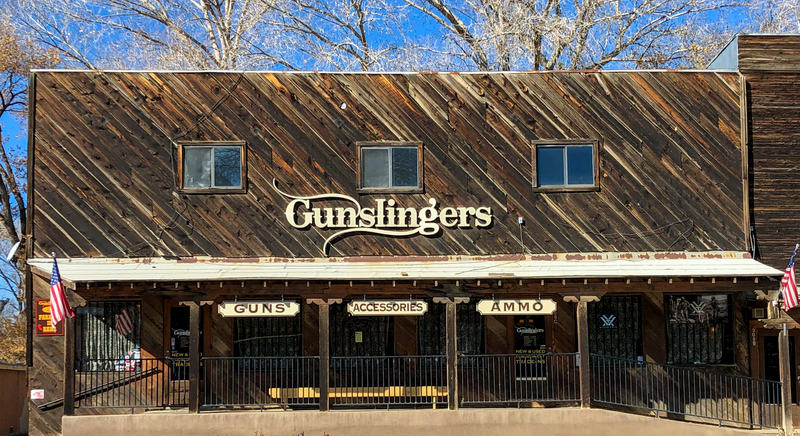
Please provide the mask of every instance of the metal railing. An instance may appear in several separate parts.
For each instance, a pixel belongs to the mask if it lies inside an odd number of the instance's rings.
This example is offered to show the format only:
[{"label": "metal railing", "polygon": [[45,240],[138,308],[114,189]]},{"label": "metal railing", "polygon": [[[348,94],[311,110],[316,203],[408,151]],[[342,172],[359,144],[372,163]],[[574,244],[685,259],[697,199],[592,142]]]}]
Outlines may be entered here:
[{"label": "metal railing", "polygon": [[438,404],[447,403],[447,381],[446,356],[431,356],[356,357],[332,357],[329,376],[330,384],[329,396],[332,405],[367,406],[376,406]]},{"label": "metal railing", "polygon": [[107,359],[75,360],[75,408],[148,408],[183,407],[188,404],[188,359],[151,358],[141,359]]},{"label": "metal railing", "polygon": [[577,352],[564,354],[537,354],[523,355],[519,354],[495,355],[460,355],[458,362],[459,391],[463,405],[478,404],[515,404],[537,402],[580,402],[580,383],[578,363],[579,359]]},{"label": "metal railing", "polygon": [[266,406],[313,406],[319,404],[319,356],[298,356],[295,357],[202,357],[204,375],[203,406],[212,407],[257,407],[262,408]]},{"label": "metal railing", "polygon": [[651,410],[657,414],[661,413],[695,418],[699,421],[709,421],[721,424],[725,422],[743,424],[756,427],[777,428],[781,425],[781,411],[780,404],[781,386],[780,382],[706,371],[699,369],[641,362],[598,355],[591,355],[592,380],[591,385],[592,402],[597,403]]}]

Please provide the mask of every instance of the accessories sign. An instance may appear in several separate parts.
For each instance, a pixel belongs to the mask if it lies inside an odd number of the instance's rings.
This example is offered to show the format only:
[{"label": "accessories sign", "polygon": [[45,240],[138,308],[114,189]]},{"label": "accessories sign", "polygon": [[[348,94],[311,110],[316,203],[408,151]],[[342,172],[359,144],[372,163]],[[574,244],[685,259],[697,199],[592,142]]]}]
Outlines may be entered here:
[{"label": "accessories sign", "polygon": [[420,316],[427,312],[428,308],[428,303],[423,300],[354,300],[349,303],[347,307],[349,313],[354,316]]}]

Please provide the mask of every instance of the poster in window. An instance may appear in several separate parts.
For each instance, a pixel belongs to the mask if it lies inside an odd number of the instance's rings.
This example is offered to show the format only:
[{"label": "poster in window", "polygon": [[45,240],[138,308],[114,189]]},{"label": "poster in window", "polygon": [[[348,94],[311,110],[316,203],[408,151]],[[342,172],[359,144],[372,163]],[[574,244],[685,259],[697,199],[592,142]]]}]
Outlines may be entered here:
[{"label": "poster in window", "polygon": [[546,379],[546,360],[545,356],[546,350],[545,323],[545,317],[540,315],[514,316],[514,326],[515,376],[517,380],[542,380]]},{"label": "poster in window", "polygon": [[669,322],[677,324],[727,324],[729,314],[728,305],[728,295],[720,294],[718,295],[690,295],[670,296],[669,302],[670,315]]}]

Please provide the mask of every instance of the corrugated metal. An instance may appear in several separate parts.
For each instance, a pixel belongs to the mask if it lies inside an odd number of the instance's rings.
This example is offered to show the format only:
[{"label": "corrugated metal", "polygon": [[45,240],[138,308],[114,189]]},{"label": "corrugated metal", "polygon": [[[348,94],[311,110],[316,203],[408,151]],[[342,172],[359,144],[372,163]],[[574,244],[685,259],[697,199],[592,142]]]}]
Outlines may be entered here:
[{"label": "corrugated metal", "polygon": [[[141,258],[123,259],[89,258],[58,259],[60,271],[63,278],[74,283],[97,282],[188,281],[241,280],[457,280],[511,278],[518,279],[618,278],[633,277],[723,277],[781,276],[782,272],[752,259],[748,253],[726,252],[673,252],[669,253],[607,253],[485,256],[389,257],[323,258],[305,259],[269,258],[188,258],[173,260],[158,258]],[[30,259],[28,263],[47,275],[52,268],[52,259]]]}]

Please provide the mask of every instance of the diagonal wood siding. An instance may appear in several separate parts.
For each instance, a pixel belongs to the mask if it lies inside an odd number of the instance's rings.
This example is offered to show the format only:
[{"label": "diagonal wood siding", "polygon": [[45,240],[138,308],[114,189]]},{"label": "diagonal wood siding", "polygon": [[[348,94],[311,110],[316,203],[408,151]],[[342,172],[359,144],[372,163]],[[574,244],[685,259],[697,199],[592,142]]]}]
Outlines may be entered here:
[{"label": "diagonal wood siding", "polygon": [[[33,189],[35,256],[110,257],[171,255],[320,257],[324,239],[332,232],[313,228],[301,231],[288,226],[283,215],[287,200],[271,188],[275,178],[282,190],[299,196],[335,192],[357,197],[365,207],[378,198],[393,198],[402,206],[423,208],[432,197],[443,206],[491,206],[496,219],[490,229],[445,229],[440,237],[391,238],[371,235],[349,236],[332,244],[332,256],[473,254],[685,250],[744,250],[742,167],[740,144],[739,76],[735,73],[663,72],[451,74],[37,72],[33,100],[35,105]],[[243,194],[178,194],[174,191],[177,140],[239,140],[247,142],[247,192]],[[601,140],[599,192],[533,193],[532,188],[531,140],[578,138]],[[357,195],[355,141],[395,140],[424,142],[424,194]],[[525,218],[522,246],[517,216]]]}]

